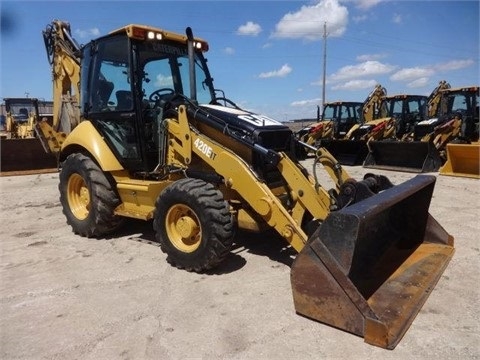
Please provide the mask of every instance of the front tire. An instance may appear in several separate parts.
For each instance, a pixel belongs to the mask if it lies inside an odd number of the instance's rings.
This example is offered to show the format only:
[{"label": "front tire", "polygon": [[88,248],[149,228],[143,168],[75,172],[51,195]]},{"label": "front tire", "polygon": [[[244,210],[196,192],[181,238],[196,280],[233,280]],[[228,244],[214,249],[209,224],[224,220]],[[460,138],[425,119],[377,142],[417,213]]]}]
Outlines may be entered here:
[{"label": "front tire", "polygon": [[99,237],[107,234],[117,229],[122,223],[122,218],[118,216],[114,215],[114,210],[121,202],[117,193],[112,183],[95,162],[88,157],[80,153],[76,153],[68,156],[62,165],[59,187],[60,195],[60,199],[67,222],[72,228],[74,233],[86,237]]},{"label": "front tire", "polygon": [[153,223],[156,239],[160,243],[162,251],[167,254],[167,260],[172,266],[189,271],[202,272],[213,268],[225,259],[230,252],[232,246],[234,234],[234,221],[227,202],[223,198],[223,194],[211,184],[199,179],[188,178],[179,180],[170,185],[161,193],[156,202],[156,209]]}]

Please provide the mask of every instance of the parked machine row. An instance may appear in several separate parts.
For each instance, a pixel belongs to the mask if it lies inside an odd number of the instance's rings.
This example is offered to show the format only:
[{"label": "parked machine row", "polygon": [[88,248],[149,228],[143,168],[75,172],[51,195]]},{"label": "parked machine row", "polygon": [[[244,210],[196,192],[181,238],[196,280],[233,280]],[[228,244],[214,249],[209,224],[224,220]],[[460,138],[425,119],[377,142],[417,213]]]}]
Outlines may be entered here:
[{"label": "parked machine row", "polygon": [[[337,159],[340,163],[348,165],[362,165],[369,168],[414,172],[435,172],[440,170],[440,174],[475,177],[480,177],[479,164],[480,154],[479,137],[479,86],[451,88],[448,82],[442,80],[429,96],[403,94],[388,96],[385,89],[378,84],[363,103],[336,102],[325,104],[321,120],[307,129],[296,134],[305,143],[326,147]],[[347,105],[361,109],[361,116],[347,110]],[[342,123],[343,133],[328,130],[339,128]],[[348,132],[344,129],[348,123]]]}]

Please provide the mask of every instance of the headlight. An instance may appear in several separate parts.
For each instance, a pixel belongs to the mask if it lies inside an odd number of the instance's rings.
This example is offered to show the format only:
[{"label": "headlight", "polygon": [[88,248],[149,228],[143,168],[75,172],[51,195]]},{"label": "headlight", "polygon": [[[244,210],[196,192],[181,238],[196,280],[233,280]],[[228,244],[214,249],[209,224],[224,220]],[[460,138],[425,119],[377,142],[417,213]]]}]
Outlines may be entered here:
[{"label": "headlight", "polygon": [[152,31],[149,31],[147,34],[147,38],[151,40],[155,39],[158,40],[162,40],[163,37],[161,33],[156,33]]}]

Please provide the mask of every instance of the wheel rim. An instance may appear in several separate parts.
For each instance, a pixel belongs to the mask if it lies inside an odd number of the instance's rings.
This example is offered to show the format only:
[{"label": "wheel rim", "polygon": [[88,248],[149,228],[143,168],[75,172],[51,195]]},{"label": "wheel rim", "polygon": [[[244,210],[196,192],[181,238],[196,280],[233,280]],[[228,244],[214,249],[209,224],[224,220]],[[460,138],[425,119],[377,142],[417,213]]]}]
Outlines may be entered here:
[{"label": "wheel rim", "polygon": [[171,207],[168,212],[165,220],[166,222],[166,233],[171,243],[179,250],[186,253],[190,253],[196,250],[200,246],[201,240],[201,227],[200,222],[194,211],[187,206],[182,204],[178,204]]},{"label": "wheel rim", "polygon": [[76,218],[80,220],[84,220],[88,216],[90,208],[90,193],[86,183],[82,176],[78,174],[72,174],[69,178],[67,188],[67,194],[69,206],[72,213]]}]

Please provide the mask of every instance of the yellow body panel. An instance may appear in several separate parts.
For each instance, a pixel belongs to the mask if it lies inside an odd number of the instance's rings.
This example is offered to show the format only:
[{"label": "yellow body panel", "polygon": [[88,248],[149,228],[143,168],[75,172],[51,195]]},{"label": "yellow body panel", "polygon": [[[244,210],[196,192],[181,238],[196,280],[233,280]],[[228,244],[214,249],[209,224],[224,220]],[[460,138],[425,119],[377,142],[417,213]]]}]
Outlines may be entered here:
[{"label": "yellow body panel", "polygon": [[163,190],[166,187],[172,183],[172,181],[153,181],[137,179],[133,179],[128,176],[128,172],[124,171],[114,172],[112,174],[117,185],[117,190],[122,202],[115,210],[116,215],[145,220],[149,220],[153,218],[155,207],[155,202],[158,196]]},{"label": "yellow body panel", "polygon": [[103,171],[109,172],[122,170],[123,168],[114,155],[104,140],[90,122],[86,121],[83,121],[70,133],[63,143],[61,150],[63,151],[71,145],[74,146],[80,146],[86,149],[95,159]]}]

